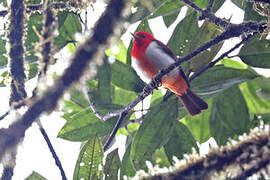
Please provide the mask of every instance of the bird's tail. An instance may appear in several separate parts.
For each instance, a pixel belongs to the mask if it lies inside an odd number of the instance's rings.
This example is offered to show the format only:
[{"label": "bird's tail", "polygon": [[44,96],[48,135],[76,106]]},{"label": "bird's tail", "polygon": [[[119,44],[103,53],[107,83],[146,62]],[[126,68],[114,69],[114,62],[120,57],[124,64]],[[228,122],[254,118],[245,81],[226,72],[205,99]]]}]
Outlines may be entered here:
[{"label": "bird's tail", "polygon": [[178,96],[181,101],[182,102],[189,113],[189,114],[193,116],[198,114],[203,110],[208,108],[208,104],[202,99],[193,92],[192,91],[190,88],[188,88],[185,94],[179,95]]}]

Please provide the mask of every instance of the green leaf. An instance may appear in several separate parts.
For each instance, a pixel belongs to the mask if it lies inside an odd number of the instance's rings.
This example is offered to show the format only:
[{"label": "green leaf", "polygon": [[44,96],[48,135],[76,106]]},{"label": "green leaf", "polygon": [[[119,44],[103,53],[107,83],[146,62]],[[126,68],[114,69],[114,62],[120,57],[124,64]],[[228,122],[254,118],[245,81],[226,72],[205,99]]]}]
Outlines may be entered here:
[{"label": "green leaf", "polygon": [[228,138],[232,138],[243,133],[248,131],[248,127],[250,122],[249,119],[249,115],[248,108],[239,88],[236,86],[234,86],[224,91],[217,96],[213,98],[213,103],[211,116],[210,121],[210,130],[211,134],[215,139],[219,145],[223,145],[227,142]]},{"label": "green leaf", "polygon": [[259,76],[253,71],[249,69],[240,69],[225,67],[222,65],[217,65],[212,68],[204,73],[200,76],[195,79],[191,82],[191,86],[193,90],[202,95],[212,96],[213,95],[217,93],[234,85],[239,84],[244,82],[255,78]]},{"label": "green leaf", "polygon": [[265,68],[270,68],[270,60],[269,62],[270,56],[270,40],[259,40],[259,35],[258,35],[247,42],[241,49],[238,55],[241,59],[242,61],[251,66]]},{"label": "green leaf", "polygon": [[156,9],[152,16],[149,17],[152,18],[159,16],[165,16],[170,15],[175,12],[181,10],[179,9],[185,5],[186,4],[180,1],[170,0],[166,0],[165,2],[161,4],[159,8]]},{"label": "green leaf", "polygon": [[102,143],[101,142],[97,136],[96,136],[92,138],[82,147],[82,148],[78,157],[75,168],[73,176],[73,179],[77,180],[84,179],[98,180],[103,179],[103,167],[102,160],[104,155]]},{"label": "green leaf", "polygon": [[246,101],[248,108],[250,112],[258,115],[270,112],[270,101],[261,97],[258,96],[257,91],[262,88],[261,87],[260,81],[264,79],[265,78],[261,77],[244,83],[240,85],[240,88],[243,95]]},{"label": "green leaf", "polygon": [[58,15],[59,28],[58,26],[59,36],[55,37],[54,43],[58,49],[62,49],[67,43],[71,42],[75,42],[75,38],[74,37],[75,33],[80,32],[82,32],[82,29],[81,24],[79,20],[78,15],[72,13],[64,12],[60,12]]},{"label": "green leaf", "polygon": [[[180,10],[180,8],[181,8],[186,5],[186,4],[180,1],[170,0],[166,0],[159,6],[149,18],[153,18],[159,16],[166,16],[170,15],[175,12]],[[206,8],[208,6],[209,0],[192,0],[195,4],[201,8]],[[215,0],[213,8],[214,12],[223,4],[225,0],[219,0],[217,3]]]},{"label": "green leaf", "polygon": [[81,91],[73,87],[74,88],[72,88],[69,90],[71,98],[71,102],[72,101],[79,106],[83,108],[87,107],[89,106],[88,102],[85,98],[85,97]]},{"label": "green leaf", "polygon": [[151,98],[151,106],[156,105],[155,102],[161,103],[160,102],[160,100],[162,100],[163,95],[161,91],[162,90],[154,90],[152,95]]},{"label": "green leaf", "polygon": [[259,83],[258,81],[260,87],[262,88],[257,91],[258,96],[259,96],[265,99],[270,100],[270,79],[268,78],[263,78],[265,79],[260,79]]},{"label": "green leaf", "polygon": [[191,40],[192,42],[192,37],[193,37],[198,33],[199,27],[198,28],[197,13],[195,12],[193,12],[187,16],[181,21],[179,23],[174,30],[174,31],[168,42],[168,45],[172,50],[175,55],[178,55],[183,56],[188,54],[190,50]]},{"label": "green leaf", "polygon": [[64,104],[64,108],[63,110],[64,112],[73,113],[77,113],[83,110],[85,108],[83,107],[78,104],[77,104],[73,101],[69,100],[65,100]]},{"label": "green leaf", "polygon": [[267,114],[263,114],[261,117],[261,120],[266,124],[270,124],[270,113],[265,113]]},{"label": "green leaf", "polygon": [[212,10],[214,13],[218,11],[220,7],[224,4],[225,0],[217,0],[219,1],[214,1]]},{"label": "green leaf", "polygon": [[[140,24],[138,26],[135,32],[142,31],[146,31],[151,33],[151,31],[150,27],[148,23],[148,21],[149,20],[145,19],[143,20],[142,20]],[[127,54],[127,59],[126,64],[131,65],[131,53],[133,45],[133,41],[131,41],[128,47]]]},{"label": "green leaf", "polygon": [[121,166],[121,162],[118,154],[118,149],[115,149],[115,150],[109,153],[106,158],[104,169],[105,180],[113,180],[113,179],[117,180],[118,178],[118,171]]},{"label": "green leaf", "polygon": [[[130,14],[126,19],[126,21],[132,24],[140,20],[142,20],[147,19],[150,14],[152,13],[152,9],[155,9],[161,5],[161,3],[165,0],[155,0],[153,1],[135,1],[137,2],[133,4],[133,7],[136,8],[136,12]],[[149,3],[150,5],[151,8],[149,8]]]},{"label": "green leaf", "polygon": [[25,42],[26,48],[26,50],[29,50],[34,48],[35,47],[31,44],[40,40],[38,36],[34,30],[33,28],[34,28],[41,34],[43,24],[43,20],[42,14],[36,12],[31,14],[29,19],[27,21],[26,19],[27,26],[26,24],[27,33]]},{"label": "green leaf", "polygon": [[173,163],[173,161],[172,157],[175,156],[179,159],[182,159],[184,154],[191,153],[193,146],[197,151],[198,152],[199,150],[195,140],[188,128],[182,123],[178,121],[177,121],[174,126],[174,129],[170,138],[168,142],[164,145],[165,151],[170,162]]},{"label": "green leaf", "polygon": [[120,171],[120,179],[123,180],[124,180],[124,176],[131,177],[133,177],[135,175],[136,171],[135,171],[131,162],[130,155],[131,145],[129,145],[126,149],[125,153],[123,157]]},{"label": "green leaf", "polygon": [[218,63],[218,64],[222,64],[226,67],[237,69],[245,70],[247,69],[256,74],[256,72],[251,68],[247,65],[245,63],[234,60],[229,58],[226,58],[224,59],[219,62]]},{"label": "green leaf", "polygon": [[[244,11],[245,11],[244,17],[244,21],[255,21],[259,22],[264,20],[265,22],[267,19],[267,13],[266,16],[262,16],[257,12],[255,11],[253,7],[254,3],[249,2],[247,3],[246,3]],[[257,7],[257,8],[262,10],[262,9],[259,4],[258,2]],[[266,10],[269,14],[269,10],[270,9]]]},{"label": "green leaf", "polygon": [[208,7],[209,1],[210,0],[193,0],[194,3],[198,6],[203,9]]},{"label": "green leaf", "polygon": [[91,95],[93,100],[95,103],[96,104],[100,106],[113,103],[112,102],[111,85],[111,67],[109,63],[107,58],[104,58],[103,63],[102,65],[98,67],[98,71],[97,75],[98,81],[98,87],[96,91]]},{"label": "green leaf", "polygon": [[28,80],[33,78],[37,75],[39,71],[39,67],[38,63],[33,63],[28,66],[30,66],[29,69],[28,76]]},{"label": "green leaf", "polygon": [[134,91],[138,93],[141,92],[146,84],[141,80],[133,68],[128,65],[123,63],[119,61],[115,61],[112,65],[111,63],[111,76],[113,84],[114,84],[119,87],[130,91]]},{"label": "green leaf", "polygon": [[73,115],[77,113],[78,112],[73,113],[73,112],[69,113],[64,113],[61,117],[67,121],[71,120]]},{"label": "green leaf", "polygon": [[167,16],[162,16],[164,22],[167,28],[168,27],[177,19],[177,18],[179,14],[179,11],[178,11],[174,12],[174,13]]},{"label": "green leaf", "polygon": [[24,180],[46,180],[46,178],[45,178],[38,173],[34,171]]},{"label": "green leaf", "polygon": [[154,158],[153,159],[155,160],[155,164],[158,164],[159,167],[167,167],[171,166],[171,163],[169,161],[165,151],[164,147],[160,147],[162,148],[156,150],[154,154]]},{"label": "green leaf", "polygon": [[[37,56],[36,55],[35,43],[39,42],[40,40],[37,34],[38,32],[40,35],[42,32],[43,20],[42,14],[38,13],[32,13],[30,16],[30,18],[27,18],[26,23],[26,36],[25,45],[26,55],[28,55],[24,58],[30,63],[38,60]],[[34,28],[37,32],[37,33],[34,30]]]},{"label": "green leaf", "polygon": [[[87,108],[77,113],[70,117],[70,118],[62,128],[59,133],[58,137],[68,140],[73,141],[84,141],[97,135],[101,136],[110,133],[114,125],[117,120],[117,116],[116,118],[112,118],[104,122],[98,119],[95,115],[90,108]],[[100,112],[104,112],[104,110]]]},{"label": "green leaf", "polygon": [[6,80],[9,76],[9,75],[8,71],[3,71],[5,72],[2,72],[0,77],[1,77],[2,80],[0,82],[0,87],[6,87]]},{"label": "green leaf", "polygon": [[117,43],[117,45],[111,48],[106,50],[105,53],[108,56],[113,57],[118,60],[124,63],[126,63],[127,55],[127,49],[124,44],[123,41],[119,41],[121,42]]},{"label": "green leaf", "polygon": [[7,65],[8,61],[7,57],[4,55],[4,53],[5,55],[7,51],[6,50],[6,41],[4,36],[0,36],[0,67],[5,66]]},{"label": "green leaf", "polygon": [[206,141],[211,137],[210,133],[210,129],[209,124],[212,108],[212,99],[209,99],[208,101],[207,99],[208,109],[204,111],[200,114],[196,116],[191,116],[189,115],[184,118],[181,120],[185,126],[187,126],[196,140],[197,141],[200,143],[202,143]]},{"label": "green leaf", "polygon": [[[204,21],[204,22],[201,27],[200,27],[198,32],[194,37],[192,40],[190,47],[190,52],[194,51],[196,49],[206,42],[212,39],[221,34],[223,30],[214,24],[207,22],[209,21]],[[205,51],[204,51],[193,58],[189,61],[188,60],[189,65],[189,69],[196,73],[209,64],[217,54],[221,48],[223,44],[223,42],[222,42],[213,46],[209,49]]]},{"label": "green leaf", "polygon": [[136,93],[132,91],[128,91],[121,88],[115,87],[115,89],[113,101],[114,104],[117,104],[125,106],[133,101],[137,97]]},{"label": "green leaf", "polygon": [[137,169],[145,167],[145,161],[150,160],[152,155],[155,151],[155,150],[159,148],[167,142],[169,137],[170,137],[171,131],[176,121],[177,115],[178,114],[177,105],[175,100],[170,100],[159,104],[152,108],[146,115],[144,120],[141,125],[139,129],[136,133],[132,143],[130,157],[135,168]]}]

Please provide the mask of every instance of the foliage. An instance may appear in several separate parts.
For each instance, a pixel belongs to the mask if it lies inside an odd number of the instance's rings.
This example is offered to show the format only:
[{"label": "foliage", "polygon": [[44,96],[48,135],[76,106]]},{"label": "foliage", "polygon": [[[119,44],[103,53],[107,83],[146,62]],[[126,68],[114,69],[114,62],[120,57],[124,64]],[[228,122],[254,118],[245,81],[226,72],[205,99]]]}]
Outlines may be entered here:
[{"label": "foliage", "polygon": [[[123,108],[135,99],[138,94],[143,91],[146,84],[140,78],[132,67],[130,54],[132,47],[132,40],[127,48],[121,40],[112,48],[105,49],[103,64],[97,68],[97,75],[86,83],[88,90],[86,98],[81,89],[74,87],[69,91],[71,97],[70,100],[65,100],[62,117],[67,121],[59,132],[58,137],[66,140],[83,142],[75,168],[73,179],[111,179],[117,179],[119,169],[122,180],[124,175],[133,176],[138,169],[146,169],[145,161],[166,165],[173,163],[173,156],[183,158],[184,154],[192,152],[192,148],[199,151],[196,141],[200,143],[206,142],[210,137],[214,137],[218,145],[224,145],[230,139],[237,139],[242,133],[248,133],[251,128],[258,124],[258,116],[266,118],[265,123],[269,123],[270,103],[270,79],[255,72],[253,67],[270,68],[270,41],[260,35],[256,35],[242,46],[238,54],[230,58],[225,58],[216,65],[190,82],[191,88],[208,102],[209,108],[198,116],[192,117],[186,113],[180,101],[174,95],[166,101],[162,98],[162,93],[155,89],[148,109],[147,109],[142,122],[133,122],[140,118],[135,112],[129,112],[122,125],[129,124],[128,133],[120,133],[127,135],[124,157],[120,160],[117,149],[107,155],[105,165],[102,161],[104,155],[103,146],[119,117],[112,117],[104,122],[96,116],[95,112],[89,107],[87,98],[92,100],[102,115]],[[184,18],[176,26],[168,42],[171,49],[178,56],[186,56],[206,42],[220,35],[225,30],[212,23],[206,21],[199,27],[198,23],[199,13],[189,8]],[[154,9],[148,8],[141,0],[133,5],[139,10],[123,19],[128,22],[140,22],[136,31],[142,30],[152,32],[147,21],[156,17],[162,17],[168,27],[174,22],[185,4],[181,1],[165,0],[157,0],[150,6]],[[26,36],[25,41],[26,59],[30,66],[28,80],[38,75],[38,60],[37,47],[40,40],[38,34],[42,32],[42,15],[38,13],[32,13],[26,22]],[[82,26],[77,13],[63,10],[57,14],[58,28],[58,33],[54,40],[54,50],[58,51],[70,44],[77,45],[74,35],[78,32],[82,32]],[[192,58],[188,63],[183,65],[185,72],[192,72],[197,73],[217,56],[224,42],[220,42],[209,49]],[[258,20],[264,19],[248,8],[252,3],[232,1],[245,11],[245,20]],[[6,56],[5,38],[0,36],[0,68],[6,68],[8,63]],[[206,8],[210,0],[194,0],[193,2],[201,8]],[[221,6],[224,1],[214,1],[213,9],[215,13]],[[27,179],[44,179],[34,171]],[[1,76],[6,77],[6,71]],[[3,80],[0,86],[4,86]]]}]

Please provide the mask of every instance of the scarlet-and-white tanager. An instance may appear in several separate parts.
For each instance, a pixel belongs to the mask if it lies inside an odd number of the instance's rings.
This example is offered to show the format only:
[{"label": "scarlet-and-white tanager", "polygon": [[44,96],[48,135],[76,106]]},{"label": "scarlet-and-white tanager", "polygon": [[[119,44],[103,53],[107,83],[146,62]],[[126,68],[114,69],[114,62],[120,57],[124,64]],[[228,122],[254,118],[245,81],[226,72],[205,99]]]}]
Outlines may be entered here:
[{"label": "scarlet-and-white tanager", "polygon": [[[160,41],[156,39],[149,33],[144,31],[141,31],[134,34],[131,33],[134,38],[133,42],[133,46],[131,54],[132,59],[135,63],[148,77],[152,79],[156,75],[163,69],[174,63],[176,59],[173,53],[169,47],[165,45]],[[162,85],[170,90],[177,95],[177,96],[182,102],[189,113],[189,114],[193,116],[199,114],[203,110],[208,108],[207,103],[194,93],[190,88],[190,86],[182,69],[180,68],[176,68],[162,78]]]}]

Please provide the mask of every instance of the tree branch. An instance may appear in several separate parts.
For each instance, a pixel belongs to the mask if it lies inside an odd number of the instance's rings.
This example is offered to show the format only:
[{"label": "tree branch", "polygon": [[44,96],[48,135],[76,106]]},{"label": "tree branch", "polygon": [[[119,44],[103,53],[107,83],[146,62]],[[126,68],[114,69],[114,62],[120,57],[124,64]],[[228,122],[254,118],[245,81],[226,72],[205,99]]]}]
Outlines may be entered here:
[{"label": "tree branch", "polygon": [[109,150],[107,149],[111,146],[110,145],[114,138],[119,128],[120,128],[122,123],[124,119],[128,113],[128,111],[123,111],[119,116],[119,117],[109,137],[105,143],[103,147],[104,151]]},{"label": "tree branch", "polygon": [[124,7],[124,0],[111,0],[102,16],[99,20],[93,31],[93,35],[87,38],[85,42],[78,47],[72,59],[71,60],[71,64],[60,78],[58,78],[54,86],[50,89],[45,92],[43,97],[37,99],[33,104],[27,111],[19,120],[15,122],[7,129],[0,129],[0,159],[2,162],[3,155],[9,150],[15,147],[20,141],[24,136],[25,132],[40,115],[41,113],[45,112],[49,112],[55,108],[58,101],[66,90],[75,82],[82,76],[88,64],[92,59],[97,52],[99,47],[107,42],[108,37],[112,34],[117,22],[121,17],[121,13]]},{"label": "tree branch", "polygon": [[[49,0],[45,0],[43,4],[44,9],[45,9],[43,14],[44,24],[43,29],[42,40],[41,61],[42,67],[38,75],[38,80],[37,84],[40,83],[41,78],[46,76],[47,71],[51,57],[51,46],[53,43],[53,31],[56,27],[54,26],[54,22],[55,20],[53,12],[51,11],[50,4]],[[55,163],[59,170],[61,174],[62,179],[65,180],[67,179],[66,175],[61,163],[47,134],[41,123],[40,119],[38,119],[37,123],[39,127],[39,129],[43,137],[46,142],[49,149],[55,161]],[[38,87],[37,87],[33,90],[32,95],[32,99],[37,96],[38,91]]]},{"label": "tree branch", "polygon": [[10,8],[10,21],[8,29],[8,34],[7,36],[9,45],[10,45],[9,55],[10,65],[10,72],[12,80],[11,81],[11,93],[9,102],[11,106],[14,102],[19,102],[27,96],[26,92],[24,88],[25,75],[24,70],[24,48],[23,44],[24,26],[25,9],[23,0],[12,0]]},{"label": "tree branch", "polygon": [[37,123],[39,127],[40,132],[41,132],[43,137],[46,142],[53,157],[55,161],[55,163],[59,169],[61,174],[62,180],[67,180],[67,178],[65,174],[65,172],[63,168],[60,160],[56,153],[50,140],[47,134],[40,121],[39,119],[37,122]]},{"label": "tree branch", "polygon": [[214,0],[210,0],[208,5],[207,10],[211,12],[212,7],[213,7]]},{"label": "tree branch", "polygon": [[248,2],[252,2],[265,3],[270,4],[270,1],[268,0],[245,0]]},{"label": "tree branch", "polygon": [[[197,154],[188,155],[186,159],[182,160],[177,160],[173,167],[169,168],[173,170],[167,172],[161,171],[157,168],[147,170],[151,173],[140,179],[149,180],[160,179],[177,180],[179,179],[184,180],[219,179],[223,177],[225,179],[231,179],[236,180],[245,179],[256,173],[260,172],[268,167],[267,166],[270,164],[270,133],[268,124],[264,128],[260,129],[256,129],[252,130],[250,134],[242,137],[244,139],[236,144],[235,143],[228,145],[219,148],[211,149],[207,155],[202,157]],[[138,177],[139,173],[138,174],[134,177]]]}]

